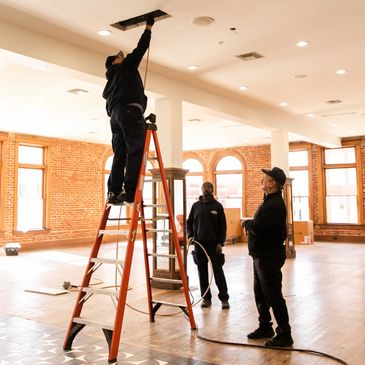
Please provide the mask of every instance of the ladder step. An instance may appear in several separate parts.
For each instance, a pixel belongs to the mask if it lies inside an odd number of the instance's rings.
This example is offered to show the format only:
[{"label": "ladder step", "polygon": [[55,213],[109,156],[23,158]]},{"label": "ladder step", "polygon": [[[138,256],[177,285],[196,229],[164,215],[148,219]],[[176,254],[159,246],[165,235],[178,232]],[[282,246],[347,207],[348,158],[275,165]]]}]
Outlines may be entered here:
[{"label": "ladder step", "polygon": [[162,278],[152,277],[151,280],[154,281],[159,282],[172,283],[177,284],[181,284],[183,283],[182,280],[172,279],[166,278]]},{"label": "ladder step", "polygon": [[89,320],[83,317],[74,317],[73,322],[76,323],[93,326],[93,327],[97,327],[110,330],[112,331],[114,330],[114,326],[109,324],[106,324],[94,321]]},{"label": "ladder step", "polygon": [[149,253],[148,256],[155,257],[164,257],[173,258],[177,258],[177,255],[175,254],[163,254],[153,253]]},{"label": "ladder step", "polygon": [[185,307],[186,309],[187,305],[185,304],[181,304],[169,302],[161,301],[157,301],[153,300],[152,303],[153,304],[158,304],[174,307]]},{"label": "ladder step", "polygon": [[168,229],[154,229],[150,228],[145,230],[147,231],[145,232],[155,232],[168,233],[172,233],[172,230]]},{"label": "ladder step", "polygon": [[119,293],[119,292],[115,290],[111,290],[99,288],[97,288],[85,287],[81,290],[87,293],[97,294],[104,295],[112,296],[117,298]]},{"label": "ladder step", "polygon": [[129,230],[120,230],[116,229],[118,230],[99,230],[99,235],[127,235],[129,234]]},{"label": "ladder step", "polygon": [[148,157],[148,160],[158,160],[158,158],[156,157]]},{"label": "ladder step", "polygon": [[[144,221],[152,221],[165,220],[169,219],[168,215],[166,216],[157,216],[153,218],[144,218]],[[143,221],[142,217],[140,220]]]},{"label": "ladder step", "polygon": [[147,207],[151,207],[155,208],[160,207],[167,207],[166,204],[145,204],[142,206]]},{"label": "ladder step", "polygon": [[92,258],[91,261],[92,262],[104,264],[124,265],[124,261],[123,260],[119,260],[108,258]]},{"label": "ladder step", "polygon": [[122,218],[108,218],[108,221],[129,221],[132,219],[130,218],[124,218],[120,217]]}]

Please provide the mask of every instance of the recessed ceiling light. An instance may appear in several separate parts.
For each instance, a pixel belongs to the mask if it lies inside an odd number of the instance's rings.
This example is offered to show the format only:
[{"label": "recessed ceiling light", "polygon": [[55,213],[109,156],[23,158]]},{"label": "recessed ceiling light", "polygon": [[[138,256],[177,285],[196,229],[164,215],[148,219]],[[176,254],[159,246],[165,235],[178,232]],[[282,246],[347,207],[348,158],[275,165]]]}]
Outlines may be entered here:
[{"label": "recessed ceiling light", "polygon": [[187,66],[187,69],[191,71],[195,70],[199,68],[199,66],[195,65],[191,65]]},{"label": "recessed ceiling light", "polygon": [[288,105],[286,102],[282,102],[281,101],[280,106],[285,107]]},{"label": "recessed ceiling light", "polygon": [[112,34],[112,32],[108,30],[99,30],[97,33],[101,36],[108,36]]},{"label": "recessed ceiling light", "polygon": [[241,86],[240,85],[239,90],[243,91],[248,89],[248,87],[246,86]]},{"label": "recessed ceiling light", "polygon": [[303,79],[309,77],[305,74],[297,74],[299,75],[295,75],[294,78],[297,79]]},{"label": "recessed ceiling light", "polygon": [[308,112],[307,117],[311,118],[315,116],[315,114],[313,113],[309,113]]},{"label": "recessed ceiling light", "polygon": [[344,69],[340,69],[336,71],[336,74],[341,75],[343,75],[347,73],[348,72]]},{"label": "recessed ceiling light", "polygon": [[194,19],[192,21],[193,24],[199,26],[208,26],[214,22],[215,20],[214,18],[206,16],[202,16]]},{"label": "recessed ceiling light", "polygon": [[46,99],[45,98],[45,96],[43,95],[37,95],[36,98],[40,100]]},{"label": "recessed ceiling light", "polygon": [[335,123],[330,126],[334,127],[338,127],[338,125],[339,124]]},{"label": "recessed ceiling light", "polygon": [[296,43],[297,46],[301,48],[306,47],[308,46],[310,42],[308,41],[300,41]]},{"label": "recessed ceiling light", "polygon": [[350,130],[349,132],[350,134],[354,134],[356,132],[354,130]]}]

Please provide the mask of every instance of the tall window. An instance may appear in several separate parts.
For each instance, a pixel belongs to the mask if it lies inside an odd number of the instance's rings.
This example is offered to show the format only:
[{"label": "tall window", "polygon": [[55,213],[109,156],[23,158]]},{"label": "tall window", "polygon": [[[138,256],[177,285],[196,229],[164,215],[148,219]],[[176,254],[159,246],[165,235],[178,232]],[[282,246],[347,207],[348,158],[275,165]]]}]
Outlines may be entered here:
[{"label": "tall window", "polygon": [[37,230],[45,228],[45,186],[46,164],[46,149],[42,147],[18,145],[17,186],[17,210],[16,229],[20,231]]},{"label": "tall window", "polygon": [[242,189],[243,185],[242,172],[242,166],[240,161],[236,157],[230,156],[226,156],[219,160],[214,171],[215,175],[215,182],[217,195],[217,199],[221,202],[224,208],[239,208],[242,216]]},{"label": "tall window", "polygon": [[183,169],[189,170],[186,176],[186,209],[188,215],[193,204],[201,194],[201,187],[203,183],[203,167],[201,163],[196,159],[191,158],[184,161],[183,164]]},{"label": "tall window", "polygon": [[310,219],[309,188],[308,154],[308,150],[302,150],[300,151],[293,151],[289,152],[289,163],[290,169],[289,176],[293,178],[292,185],[293,199],[294,221],[306,221]]},{"label": "tall window", "polygon": [[357,182],[356,159],[356,152],[355,147],[344,147],[346,148],[328,149],[324,150],[324,162],[325,192],[326,213],[327,223],[348,223],[356,224],[359,222],[358,213],[358,195]]}]

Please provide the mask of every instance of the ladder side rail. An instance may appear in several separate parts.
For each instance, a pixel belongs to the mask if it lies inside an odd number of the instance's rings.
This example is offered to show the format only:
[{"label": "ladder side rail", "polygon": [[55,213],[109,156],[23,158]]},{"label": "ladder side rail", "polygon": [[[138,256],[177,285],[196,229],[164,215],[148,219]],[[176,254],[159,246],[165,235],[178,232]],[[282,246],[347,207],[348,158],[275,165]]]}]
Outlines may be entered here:
[{"label": "ladder side rail", "polygon": [[135,198],[133,206],[132,216],[129,225],[129,232],[125,257],[123,273],[121,280],[118,302],[114,324],[114,329],[109,350],[109,357],[108,361],[111,362],[117,359],[118,352],[123,321],[127,294],[130,275],[135,241],[139,219],[140,207],[142,203],[142,193],[146,167],[150,142],[151,137],[151,133],[148,129],[146,133],[143,157],[137,183],[137,188],[135,194]]},{"label": "ladder side rail", "polygon": [[105,205],[103,214],[100,220],[98,230],[95,237],[92,249],[90,254],[89,259],[82,282],[78,295],[74,309],[66,335],[64,342],[64,348],[68,347],[70,341],[69,341],[73,325],[74,318],[80,316],[84,302],[83,297],[87,294],[83,290],[84,287],[88,287],[93,273],[91,269],[95,264],[95,262],[90,261],[97,256],[99,251],[103,236],[99,234],[99,230],[104,229],[106,225],[111,208],[111,206]]},{"label": "ladder side rail", "polygon": [[166,181],[166,177],[164,168],[161,156],[161,153],[156,131],[152,131],[154,143],[160,171],[165,197],[167,207],[169,216],[170,226],[175,247],[175,252],[177,256],[181,277],[183,284],[185,298],[188,311],[189,315],[189,319],[191,327],[191,329],[195,330],[196,326],[192,309],[192,307],[188,291],[188,287],[187,278],[185,271],[179,244],[177,232],[173,214],[171,202],[169,196],[169,192],[168,187]]}]

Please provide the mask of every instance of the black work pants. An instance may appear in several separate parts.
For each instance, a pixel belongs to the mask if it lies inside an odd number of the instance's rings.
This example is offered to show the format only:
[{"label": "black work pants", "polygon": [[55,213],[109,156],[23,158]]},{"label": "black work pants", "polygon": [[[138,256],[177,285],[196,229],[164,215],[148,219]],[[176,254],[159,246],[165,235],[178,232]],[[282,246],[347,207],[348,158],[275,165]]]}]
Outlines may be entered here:
[{"label": "black work pants", "polygon": [[269,257],[253,258],[254,280],[254,290],[255,300],[259,316],[259,321],[260,327],[266,328],[272,326],[271,317],[269,309],[272,308],[277,325],[276,332],[279,334],[289,334],[291,330],[289,323],[288,311],[282,293],[282,277],[281,268],[285,261],[285,252]]},{"label": "black work pants", "polygon": [[[217,244],[207,244],[200,242],[204,248],[207,252],[210,259],[212,263],[215,282],[218,288],[219,292],[218,296],[221,301],[228,300],[229,298],[226,280],[225,277],[222,265],[218,262],[216,250]],[[210,288],[204,296],[204,294],[209,286],[208,263],[208,259],[202,248],[197,244],[195,244],[195,249],[197,257],[199,278],[201,294],[207,300],[211,300],[212,295],[210,290]]]},{"label": "black work pants", "polygon": [[137,107],[132,105],[128,105],[123,107],[115,107],[112,112],[110,121],[112,134],[112,145],[114,156],[110,175],[108,181],[108,191],[119,195],[123,188],[132,199],[135,193],[139,171],[141,166],[146,132],[146,127],[142,111]]}]

